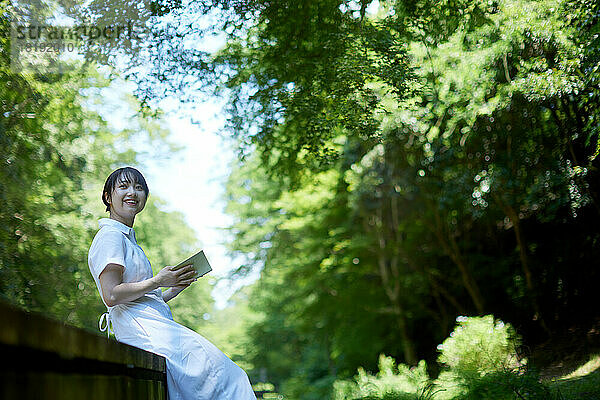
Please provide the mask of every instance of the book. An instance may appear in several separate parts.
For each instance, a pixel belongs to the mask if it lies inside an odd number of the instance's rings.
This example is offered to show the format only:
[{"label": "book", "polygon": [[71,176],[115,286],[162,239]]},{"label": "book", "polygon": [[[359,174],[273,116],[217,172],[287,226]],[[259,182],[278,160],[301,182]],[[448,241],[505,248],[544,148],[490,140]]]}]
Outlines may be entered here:
[{"label": "book", "polygon": [[208,260],[205,255],[203,250],[202,250],[187,259],[181,262],[175,266],[174,271],[188,265],[192,264],[196,272],[195,278],[199,278],[203,276],[213,270]]}]

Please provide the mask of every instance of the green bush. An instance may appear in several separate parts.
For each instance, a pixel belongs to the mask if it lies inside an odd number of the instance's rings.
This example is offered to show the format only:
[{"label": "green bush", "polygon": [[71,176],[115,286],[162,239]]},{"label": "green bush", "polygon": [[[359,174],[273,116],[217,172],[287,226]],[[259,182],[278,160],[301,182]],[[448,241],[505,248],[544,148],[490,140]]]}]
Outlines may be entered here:
[{"label": "green bush", "polygon": [[427,374],[425,361],[420,361],[418,366],[411,368],[403,364],[399,364],[396,368],[395,362],[392,358],[381,355],[379,359],[379,371],[375,376],[368,373],[361,368],[358,374],[353,381],[336,381],[334,385],[334,400],[418,400],[431,398],[430,395],[431,383]]},{"label": "green bush", "polygon": [[438,348],[441,353],[437,360],[447,367],[456,375],[467,378],[479,377],[489,373],[521,370],[525,363],[524,359],[520,361],[516,350],[520,342],[520,338],[515,332],[511,325],[496,319],[491,315],[480,317],[457,317],[458,325],[450,335]]},{"label": "green bush", "polygon": [[403,364],[395,365],[394,359],[381,355],[379,361],[379,372],[374,376],[360,369],[354,380],[335,381],[333,400],[519,400],[550,400],[556,397],[539,380],[539,376],[525,370],[525,360],[518,359],[517,350],[520,340],[511,326],[489,315],[482,317],[457,317],[458,325],[446,340],[438,347],[440,354],[438,361],[446,367],[434,382],[427,375],[425,362],[421,361],[417,367],[411,368]]},{"label": "green bush", "polygon": [[552,396],[546,387],[539,382],[539,378],[536,374],[525,371],[526,360],[518,358],[517,349],[520,343],[520,339],[511,326],[495,319],[490,315],[482,317],[457,317],[458,325],[446,340],[438,347],[440,354],[437,360],[446,367],[435,382],[437,393],[436,400],[510,400],[516,399],[541,400],[550,400]]}]

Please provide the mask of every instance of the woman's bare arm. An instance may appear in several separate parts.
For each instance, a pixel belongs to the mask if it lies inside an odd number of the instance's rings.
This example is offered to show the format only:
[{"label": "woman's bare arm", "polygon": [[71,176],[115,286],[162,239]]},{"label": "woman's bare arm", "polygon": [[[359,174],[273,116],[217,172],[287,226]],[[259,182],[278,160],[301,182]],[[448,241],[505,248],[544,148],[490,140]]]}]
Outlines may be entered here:
[{"label": "woman's bare arm", "polygon": [[122,278],[124,267],[118,264],[108,264],[99,277],[103,298],[106,304],[110,307],[123,303],[135,300],[147,293],[157,288],[162,287],[189,286],[195,279],[195,272],[192,266],[183,267],[177,270],[173,270],[174,267],[168,266],[162,269],[156,276],[142,281],[123,283]]}]

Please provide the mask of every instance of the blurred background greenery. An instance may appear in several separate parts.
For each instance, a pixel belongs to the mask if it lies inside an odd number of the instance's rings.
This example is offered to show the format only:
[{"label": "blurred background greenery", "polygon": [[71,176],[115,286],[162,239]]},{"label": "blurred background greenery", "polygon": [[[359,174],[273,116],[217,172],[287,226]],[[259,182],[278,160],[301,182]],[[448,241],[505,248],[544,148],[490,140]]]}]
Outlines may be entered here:
[{"label": "blurred background greenery", "polygon": [[[136,43],[86,44],[83,58],[62,61],[70,67],[63,74],[18,72],[11,68],[10,35],[16,4],[2,0],[0,154],[0,297],[29,310],[40,311],[74,325],[94,330],[102,307],[87,267],[87,251],[103,210],[99,195],[104,178],[118,165],[139,163],[144,156],[130,138],[142,138],[163,155],[176,153],[157,102],[171,96],[192,107],[191,118],[202,118],[201,102],[207,95],[227,99],[225,134],[239,149],[226,186],[227,213],[233,218],[226,244],[232,256],[244,261],[230,276],[240,278],[260,272],[259,280],[235,293],[226,309],[214,309],[210,281],[201,281],[172,302],[175,318],[211,339],[249,372],[251,379],[292,399],[357,398],[597,398],[598,377],[590,374],[580,390],[547,380],[569,374],[600,350],[598,313],[600,192],[598,163],[600,123],[600,6],[594,0],[507,0],[301,1],[223,0],[153,1],[145,17],[149,33]],[[135,227],[139,240],[156,269],[188,254],[198,243],[182,214],[164,211],[162,200],[153,195]],[[67,16],[76,22],[108,24],[133,2],[97,1],[49,3],[37,14]],[[121,78],[135,83],[134,95],[126,101],[133,113],[125,129],[116,129],[101,115],[97,88],[105,88]]]}]

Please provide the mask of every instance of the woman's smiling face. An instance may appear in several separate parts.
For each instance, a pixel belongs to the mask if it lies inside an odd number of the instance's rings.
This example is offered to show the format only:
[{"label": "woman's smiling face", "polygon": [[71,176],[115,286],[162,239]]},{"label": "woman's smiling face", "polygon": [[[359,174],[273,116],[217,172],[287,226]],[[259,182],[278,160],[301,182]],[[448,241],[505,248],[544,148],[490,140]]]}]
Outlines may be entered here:
[{"label": "woman's smiling face", "polygon": [[135,215],[142,211],[145,206],[147,198],[146,193],[141,183],[135,181],[122,173],[118,178],[110,197],[107,201],[110,203],[110,217],[129,226],[133,226]]}]

